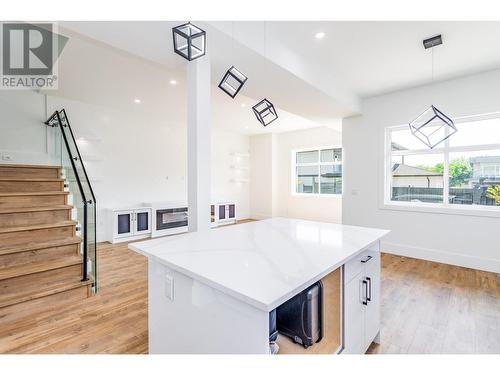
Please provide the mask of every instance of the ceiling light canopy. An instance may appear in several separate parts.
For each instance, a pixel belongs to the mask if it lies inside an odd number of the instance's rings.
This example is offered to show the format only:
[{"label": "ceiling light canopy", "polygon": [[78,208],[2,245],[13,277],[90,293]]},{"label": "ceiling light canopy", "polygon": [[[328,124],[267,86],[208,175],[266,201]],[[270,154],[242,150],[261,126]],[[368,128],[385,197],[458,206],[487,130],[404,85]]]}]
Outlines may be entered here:
[{"label": "ceiling light canopy", "polygon": [[174,50],[175,52],[189,61],[196,59],[205,55],[206,51],[206,34],[204,30],[190,23],[187,23],[182,25],[177,26],[172,29],[173,35]]},{"label": "ceiling light canopy", "polygon": [[177,81],[175,80],[170,80],[170,84],[172,85],[176,85],[177,83]]},{"label": "ceiling light canopy", "polygon": [[436,36],[423,40],[423,44],[425,49],[428,49],[442,44],[442,36],[440,35],[436,35]]}]

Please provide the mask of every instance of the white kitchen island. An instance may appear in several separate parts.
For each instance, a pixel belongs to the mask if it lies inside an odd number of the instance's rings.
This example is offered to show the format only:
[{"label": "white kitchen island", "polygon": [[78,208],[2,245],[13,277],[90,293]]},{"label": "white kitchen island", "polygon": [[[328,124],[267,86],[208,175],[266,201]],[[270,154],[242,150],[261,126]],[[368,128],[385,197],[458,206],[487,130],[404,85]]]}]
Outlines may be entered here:
[{"label": "white kitchen island", "polygon": [[130,244],[129,248],[148,257],[149,309],[149,353],[269,353],[269,312],[319,280],[326,280],[324,309],[325,313],[324,336],[321,342],[305,349],[283,337],[280,352],[343,353],[364,353],[372,341],[379,337],[380,296],[380,239],[389,232],[385,230],[282,218],[275,218],[254,222]]}]

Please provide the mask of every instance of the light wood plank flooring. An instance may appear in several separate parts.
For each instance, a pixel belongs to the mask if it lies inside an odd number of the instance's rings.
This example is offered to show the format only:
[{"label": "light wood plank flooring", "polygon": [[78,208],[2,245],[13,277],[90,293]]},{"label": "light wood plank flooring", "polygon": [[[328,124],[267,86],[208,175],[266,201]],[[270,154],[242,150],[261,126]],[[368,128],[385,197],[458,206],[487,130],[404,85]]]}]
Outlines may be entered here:
[{"label": "light wood plank flooring", "polygon": [[496,274],[415,259],[383,254],[382,261],[381,345],[372,344],[369,353],[500,353],[500,274]]},{"label": "light wood plank flooring", "polygon": [[[500,353],[500,275],[407,258],[382,254],[382,345],[372,345],[369,353]],[[128,250],[126,244],[112,245],[102,243],[98,248],[99,293],[95,296],[75,303],[56,301],[47,308],[41,307],[22,312],[14,319],[0,316],[0,353],[147,353],[147,263],[145,258]]]}]

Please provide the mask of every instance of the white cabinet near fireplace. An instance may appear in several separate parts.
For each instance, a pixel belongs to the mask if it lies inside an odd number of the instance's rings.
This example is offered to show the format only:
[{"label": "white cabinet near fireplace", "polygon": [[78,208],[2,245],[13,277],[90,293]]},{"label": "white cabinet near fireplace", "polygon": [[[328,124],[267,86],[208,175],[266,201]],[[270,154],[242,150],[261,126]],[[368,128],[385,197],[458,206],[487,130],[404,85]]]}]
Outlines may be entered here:
[{"label": "white cabinet near fireplace", "polygon": [[152,226],[151,207],[139,207],[135,208],[114,209],[108,210],[108,216],[110,232],[108,236],[110,242],[113,243],[143,239],[151,236]]},{"label": "white cabinet near fireplace", "polygon": [[236,222],[236,204],[233,202],[222,202],[216,203],[212,206],[216,210],[211,210],[215,215],[215,225],[213,222],[213,226],[233,224],[237,223]]}]

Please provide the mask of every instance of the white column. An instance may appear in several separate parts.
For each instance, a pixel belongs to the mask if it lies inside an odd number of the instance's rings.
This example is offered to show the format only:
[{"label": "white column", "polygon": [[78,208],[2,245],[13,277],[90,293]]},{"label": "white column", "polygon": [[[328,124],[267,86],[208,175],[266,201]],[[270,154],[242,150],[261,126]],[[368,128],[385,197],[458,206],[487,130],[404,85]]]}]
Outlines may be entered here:
[{"label": "white column", "polygon": [[210,71],[210,63],[208,55],[187,63],[187,112],[188,124],[187,128],[188,176],[188,228],[190,232],[207,230],[211,229],[210,216],[211,188],[211,154],[210,150],[211,138],[211,127],[210,92],[211,88]]}]

